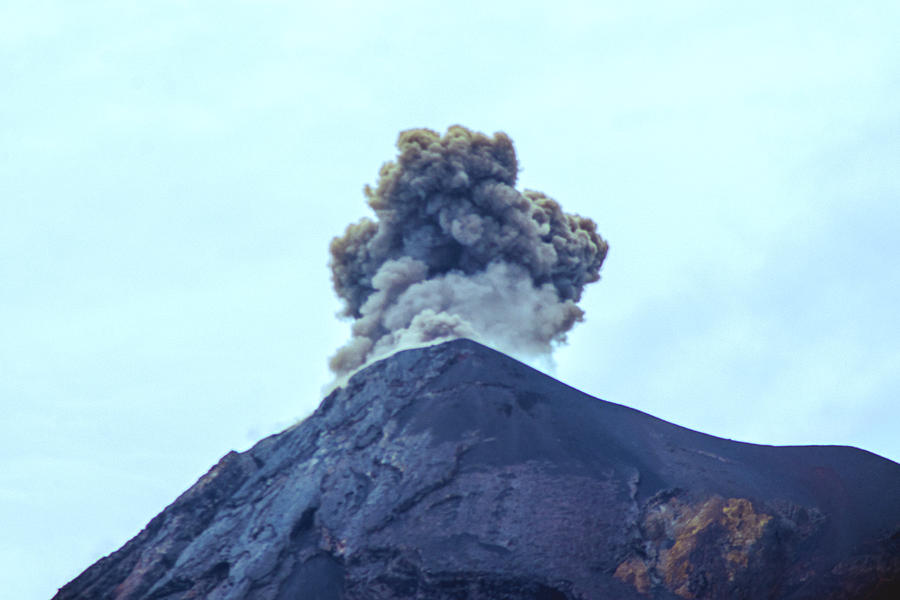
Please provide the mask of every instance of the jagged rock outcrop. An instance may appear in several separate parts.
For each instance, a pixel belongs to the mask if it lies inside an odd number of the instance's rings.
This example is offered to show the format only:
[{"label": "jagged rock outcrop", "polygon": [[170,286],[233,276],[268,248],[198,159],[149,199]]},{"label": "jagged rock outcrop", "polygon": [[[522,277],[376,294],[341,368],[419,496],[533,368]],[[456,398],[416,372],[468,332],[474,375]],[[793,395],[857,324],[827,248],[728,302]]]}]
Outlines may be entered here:
[{"label": "jagged rock outcrop", "polygon": [[781,598],[785,599],[900,598],[900,465],[859,449],[844,447],[771,447],[734,442],[687,430],[629,408],[592,398],[497,352],[465,339],[400,353],[363,370],[325,399],[312,417],[242,453],[231,452],[120,550],[101,560],[59,591],[56,599],[294,599],[317,600],[394,599],[576,599]]}]

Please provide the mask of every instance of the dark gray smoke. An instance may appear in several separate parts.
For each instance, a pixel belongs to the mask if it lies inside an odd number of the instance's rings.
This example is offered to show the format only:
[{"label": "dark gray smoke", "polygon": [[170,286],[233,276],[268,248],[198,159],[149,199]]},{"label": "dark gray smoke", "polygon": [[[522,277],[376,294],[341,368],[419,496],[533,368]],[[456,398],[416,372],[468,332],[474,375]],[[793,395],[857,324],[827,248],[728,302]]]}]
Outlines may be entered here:
[{"label": "dark gray smoke", "polygon": [[373,359],[406,347],[459,337],[473,338],[510,353],[534,357],[550,353],[585,313],[576,305],[586,284],[597,281],[608,247],[591,220],[562,212],[560,205],[540,192],[515,190],[518,167],[512,140],[502,132],[491,137],[454,125],[443,137],[427,128],[404,131],[399,135],[397,161],[383,164],[376,188],[366,187],[364,192],[377,220],[364,219],[349,226],[343,235],[330,242],[333,287],[345,304],[341,315],[354,319],[351,340],[334,354],[329,365],[337,375],[345,375]]}]

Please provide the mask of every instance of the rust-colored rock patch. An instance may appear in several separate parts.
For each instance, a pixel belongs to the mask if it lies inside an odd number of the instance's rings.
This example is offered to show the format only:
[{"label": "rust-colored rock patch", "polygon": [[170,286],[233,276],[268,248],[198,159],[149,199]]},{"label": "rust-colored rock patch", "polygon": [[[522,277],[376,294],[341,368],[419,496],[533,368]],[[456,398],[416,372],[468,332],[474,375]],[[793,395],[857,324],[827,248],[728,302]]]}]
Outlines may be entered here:
[{"label": "rust-colored rock patch", "polygon": [[772,520],[772,516],[756,510],[751,501],[745,498],[725,498],[715,495],[699,502],[690,503],[671,497],[661,502],[651,502],[645,514],[641,527],[644,539],[645,557],[632,556],[621,563],[615,571],[615,577],[631,585],[642,594],[648,593],[655,580],[672,592],[686,599],[713,597],[716,590],[723,591],[749,566],[756,545]]},{"label": "rust-colored rock patch", "polygon": [[641,594],[646,594],[650,591],[651,584],[649,570],[645,562],[636,557],[630,557],[619,565],[615,571],[614,576],[621,581],[632,586]]}]

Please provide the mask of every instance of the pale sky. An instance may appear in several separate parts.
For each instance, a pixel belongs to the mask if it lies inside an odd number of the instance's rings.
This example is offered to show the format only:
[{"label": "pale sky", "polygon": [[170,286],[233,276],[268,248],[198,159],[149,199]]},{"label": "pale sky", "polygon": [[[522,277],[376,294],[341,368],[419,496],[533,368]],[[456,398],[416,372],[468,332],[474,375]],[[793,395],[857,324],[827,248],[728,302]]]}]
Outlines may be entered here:
[{"label": "pale sky", "polygon": [[369,213],[360,190],[393,155],[399,130],[425,126],[442,132],[455,122],[488,133],[503,130],[514,139],[522,169],[519,186],[542,190],[571,211],[593,218],[611,247],[600,282],[589,287],[582,305],[588,313],[555,357],[554,377],[596,396],[711,434],[760,444],[850,444],[900,461],[900,263],[896,244],[900,223],[900,6],[895,2],[403,2],[155,1],[0,1],[0,578],[8,598],[42,600],[99,558],[117,549],[228,451],[240,450],[310,414],[329,380],[326,360],[348,337],[327,271],[327,244],[350,223]]}]

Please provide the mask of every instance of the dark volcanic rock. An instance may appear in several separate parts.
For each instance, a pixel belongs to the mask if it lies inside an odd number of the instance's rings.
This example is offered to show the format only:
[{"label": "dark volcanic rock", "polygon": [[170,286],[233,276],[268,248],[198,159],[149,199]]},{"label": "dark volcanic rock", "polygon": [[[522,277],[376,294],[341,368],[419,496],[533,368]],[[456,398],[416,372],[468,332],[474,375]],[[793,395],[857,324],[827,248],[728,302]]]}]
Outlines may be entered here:
[{"label": "dark volcanic rock", "polygon": [[58,592],[57,599],[400,599],[785,598],[900,598],[900,464],[851,447],[768,447],[729,441],[687,430],[629,408],[589,397],[503,355],[468,340],[459,340],[437,346],[402,352],[355,375],[345,387],[328,396],[312,417],[240,454],[231,452],[120,550],[98,562]]}]

